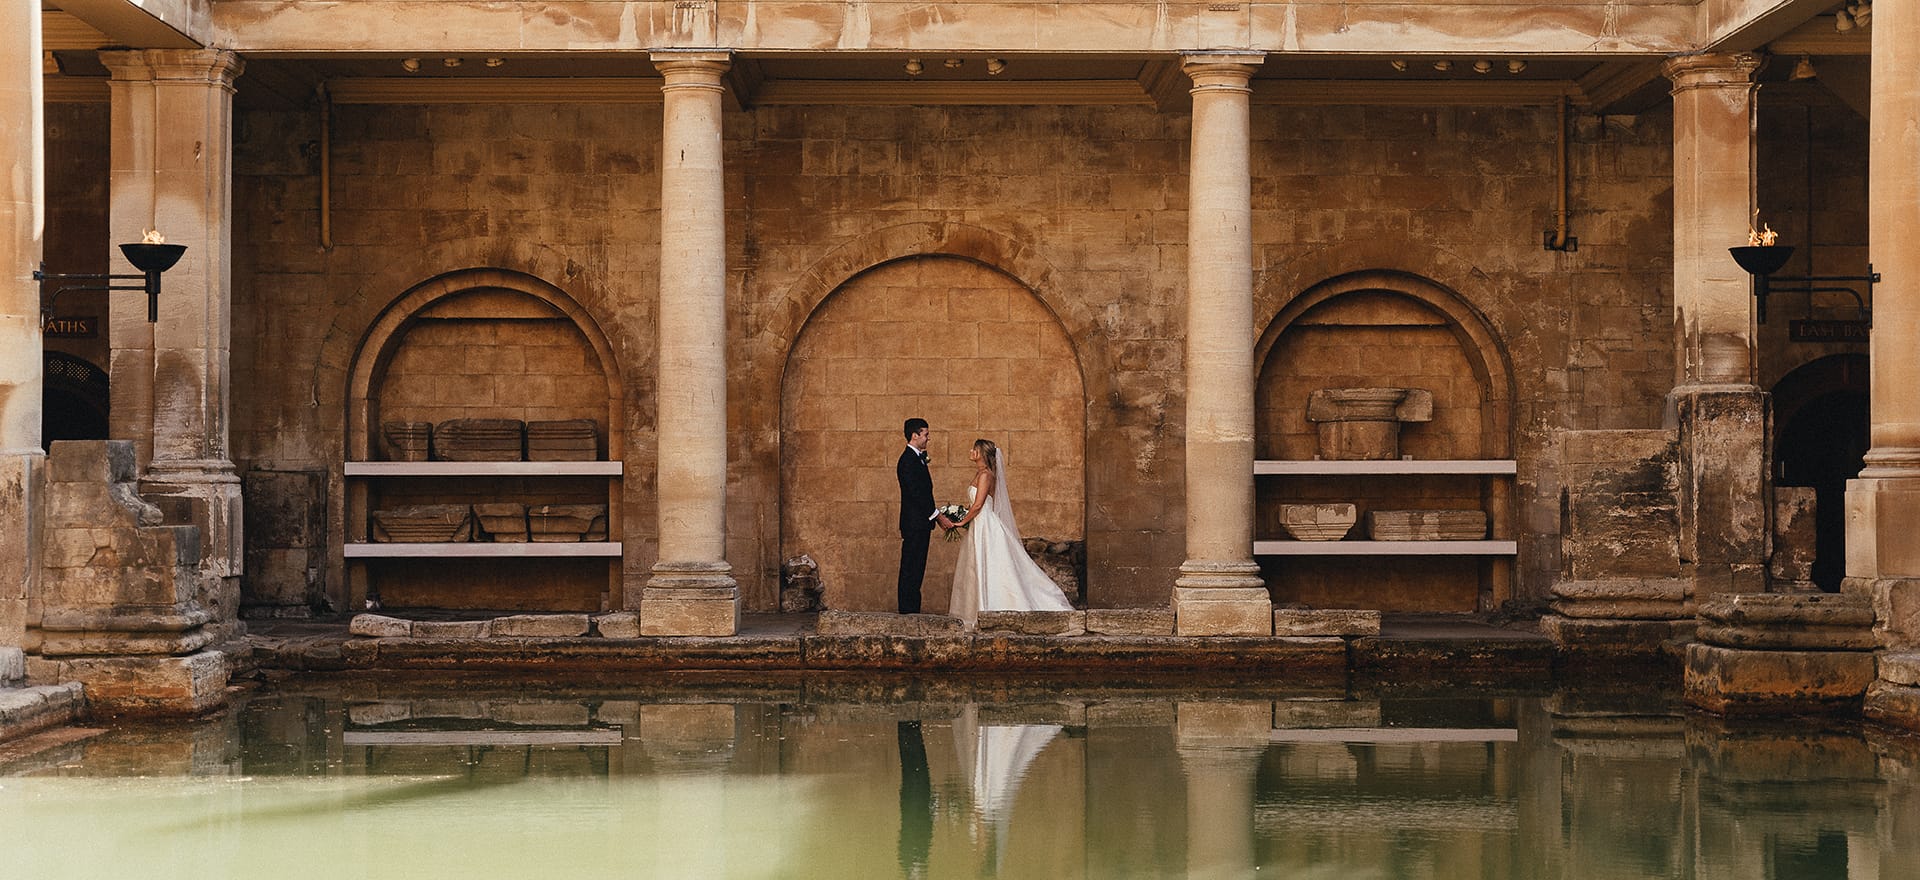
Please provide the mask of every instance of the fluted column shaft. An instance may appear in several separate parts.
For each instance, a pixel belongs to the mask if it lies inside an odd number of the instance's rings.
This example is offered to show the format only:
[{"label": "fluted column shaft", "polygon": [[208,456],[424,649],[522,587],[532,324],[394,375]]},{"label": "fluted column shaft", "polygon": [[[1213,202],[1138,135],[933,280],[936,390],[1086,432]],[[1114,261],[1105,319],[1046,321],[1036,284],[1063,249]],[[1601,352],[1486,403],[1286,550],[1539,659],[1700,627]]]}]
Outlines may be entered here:
[{"label": "fluted column shaft", "polygon": [[715,51],[660,51],[651,56],[664,78],[659,320],[657,505],[659,558],[642,599],[642,631],[651,635],[731,635],[738,627],[737,590],[725,558],[726,416],[726,279],[722,117],[723,77],[729,66],[729,54]]},{"label": "fluted column shaft", "polygon": [[1662,68],[1673,84],[1674,128],[1674,317],[1676,328],[1676,384],[1668,399],[1680,438],[1680,558],[1694,595],[1764,591],[1770,539],[1770,407],[1768,395],[1756,386],[1756,336],[1750,278],[1731,258],[1726,248],[1745,243],[1754,207],[1754,73],[1759,61],[1752,55],[1702,54],[1672,58]]},{"label": "fluted column shaft", "polygon": [[[243,561],[240,488],[230,452],[232,277],[232,97],[243,63],[237,55],[223,50],[133,50],[100,53],[110,73],[110,241],[103,246],[140,240],[149,229],[188,248],[179,263],[164,275],[157,322],[149,324],[145,296],[118,293],[108,301],[111,330],[111,434],[135,441],[143,494],[184,498],[202,530],[204,566],[217,577],[238,577]],[[115,272],[129,271],[116,248],[110,256]]]},{"label": "fluted column shaft", "polygon": [[1262,61],[1261,54],[1206,54],[1187,55],[1182,67],[1193,82],[1189,214],[1186,367],[1186,556],[1175,591],[1176,630],[1182,634],[1270,634],[1271,606],[1252,556],[1255,367],[1253,363],[1250,141],[1250,80]]},{"label": "fluted column shaft", "polygon": [[40,558],[38,537],[42,522],[39,486],[43,474],[41,444],[43,393],[43,365],[39,285],[31,277],[41,261],[44,223],[42,83],[39,4],[15,3],[0,9],[0,91],[0,171],[0,223],[6,228],[0,235],[0,525],[0,616],[0,687],[19,674],[27,600],[37,580]]}]

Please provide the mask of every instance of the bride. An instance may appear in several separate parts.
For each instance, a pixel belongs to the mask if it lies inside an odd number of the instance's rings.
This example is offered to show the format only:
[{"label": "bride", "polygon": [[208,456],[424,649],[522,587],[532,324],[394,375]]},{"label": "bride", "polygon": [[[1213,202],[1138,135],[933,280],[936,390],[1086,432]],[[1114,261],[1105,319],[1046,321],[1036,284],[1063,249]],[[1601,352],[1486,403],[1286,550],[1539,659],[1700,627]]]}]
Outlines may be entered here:
[{"label": "bride", "polygon": [[978,612],[985,610],[1068,611],[1073,609],[1061,590],[1026,553],[1011,509],[1006,481],[1005,454],[987,439],[976,440],[969,455],[978,470],[968,493],[968,510],[958,522],[939,517],[943,528],[971,527],[965,534],[953,582],[949,614],[961,618],[970,630],[976,623]]}]

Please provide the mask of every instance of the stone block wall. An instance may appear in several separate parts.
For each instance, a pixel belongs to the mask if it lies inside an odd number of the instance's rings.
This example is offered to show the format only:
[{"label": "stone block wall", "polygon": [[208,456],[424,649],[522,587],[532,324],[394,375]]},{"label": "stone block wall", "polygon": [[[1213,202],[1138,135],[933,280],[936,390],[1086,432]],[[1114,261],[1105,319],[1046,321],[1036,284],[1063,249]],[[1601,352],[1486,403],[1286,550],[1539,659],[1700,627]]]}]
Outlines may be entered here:
[{"label": "stone block wall", "polygon": [[1560,468],[1567,485],[1563,493],[1562,563],[1565,580],[1575,581],[1665,579],[1679,577],[1678,451],[1674,434],[1668,431],[1569,431],[1561,436]]},{"label": "stone block wall", "polygon": [[[764,107],[727,113],[729,450],[727,553],[749,610],[777,606],[779,561],[792,549],[783,507],[800,501],[808,428],[792,426],[814,395],[787,396],[822,352],[869,364],[895,357],[868,327],[810,338],[814,322],[857,300],[867,270],[909,257],[966,259],[1035,316],[1032,343],[1048,352],[1044,407],[1023,394],[935,419],[937,465],[958,468],[972,433],[1008,432],[1020,499],[1063,506],[1034,514],[1028,533],[1087,540],[1089,600],[1096,606],[1164,604],[1185,551],[1183,462],[1187,116],[1145,107]],[[624,381],[626,580],[630,597],[654,561],[652,393],[655,374],[660,110],[654,105],[339,106],[334,109],[332,248],[319,241],[315,113],[242,110],[236,145],[235,374],[254,377],[235,397],[235,455],[244,469],[333,472],[343,454],[346,370],[368,325],[400,293],[442,273],[481,266],[521,271],[557,286],[581,304],[610,340]],[[1328,278],[1371,268],[1407,272],[1448,288],[1484,315],[1514,364],[1513,445],[1521,466],[1521,594],[1541,595],[1557,568],[1559,476],[1547,450],[1559,430],[1654,426],[1670,379],[1670,131],[1665,113],[1584,122],[1573,131],[1575,253],[1540,248],[1555,202],[1552,108],[1255,107],[1256,336],[1291,297]],[[872,399],[841,442],[858,463],[832,494],[871,511],[841,515],[846,542],[889,542],[894,489],[878,475],[894,458],[906,401],[936,412],[959,401],[913,385],[944,367],[945,323],[925,322],[905,368],[851,377]],[[1080,399],[1069,407],[1052,396],[1067,363],[1078,364]],[[327,504],[330,535],[344,534],[343,504]],[[328,593],[341,596],[340,566],[327,567]],[[1080,472],[1078,490],[1050,485],[1047,481]]]}]

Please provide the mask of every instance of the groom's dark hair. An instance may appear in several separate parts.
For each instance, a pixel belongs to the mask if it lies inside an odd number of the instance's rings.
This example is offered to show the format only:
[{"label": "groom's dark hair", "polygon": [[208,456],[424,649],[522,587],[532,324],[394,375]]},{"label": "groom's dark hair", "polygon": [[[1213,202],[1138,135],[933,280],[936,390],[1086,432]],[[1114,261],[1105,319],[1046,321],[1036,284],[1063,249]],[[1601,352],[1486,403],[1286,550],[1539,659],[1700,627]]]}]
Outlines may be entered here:
[{"label": "groom's dark hair", "polygon": [[918,417],[907,419],[904,424],[904,436],[910,440],[915,434],[922,430],[928,429],[929,425],[927,421]]}]

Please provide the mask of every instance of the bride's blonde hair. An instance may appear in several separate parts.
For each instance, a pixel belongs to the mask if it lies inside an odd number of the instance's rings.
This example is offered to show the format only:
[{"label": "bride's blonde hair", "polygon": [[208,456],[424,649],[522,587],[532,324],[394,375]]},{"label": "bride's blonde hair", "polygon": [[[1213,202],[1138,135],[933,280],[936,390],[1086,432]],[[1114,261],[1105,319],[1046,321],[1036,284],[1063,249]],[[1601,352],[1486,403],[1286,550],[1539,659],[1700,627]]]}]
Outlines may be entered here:
[{"label": "bride's blonde hair", "polygon": [[983,461],[989,470],[995,470],[997,466],[998,448],[992,441],[985,439],[977,439],[973,445],[974,450],[979,452]]}]

